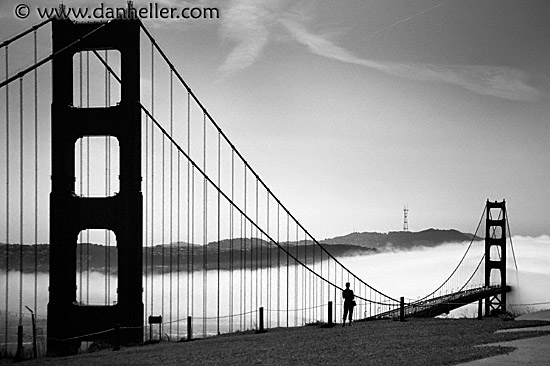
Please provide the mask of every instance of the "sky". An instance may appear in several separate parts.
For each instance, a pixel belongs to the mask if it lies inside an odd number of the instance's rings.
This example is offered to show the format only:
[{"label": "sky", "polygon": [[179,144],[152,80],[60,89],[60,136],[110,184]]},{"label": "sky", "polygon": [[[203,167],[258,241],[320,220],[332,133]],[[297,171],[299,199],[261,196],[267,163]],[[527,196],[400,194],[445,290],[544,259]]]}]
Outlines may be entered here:
[{"label": "sky", "polygon": [[[160,5],[218,7],[220,19],[174,20],[147,20],[143,21],[182,75],[248,162],[299,221],[318,239],[365,231],[400,231],[403,227],[403,205],[409,208],[409,230],[417,231],[429,228],[451,228],[473,233],[486,201],[506,199],[512,234],[535,236],[550,233],[550,84],[550,5],[549,1],[469,0],[356,0],[341,2],[325,0],[237,0],[177,1],[161,0]],[[0,39],[4,39],[40,22],[32,7],[30,17],[19,21],[13,13],[19,1],[0,1]],[[63,1],[69,7],[94,7],[100,3],[92,1]],[[40,1],[41,6],[57,6],[58,1]],[[135,1],[135,7],[149,4],[145,1]]]}]

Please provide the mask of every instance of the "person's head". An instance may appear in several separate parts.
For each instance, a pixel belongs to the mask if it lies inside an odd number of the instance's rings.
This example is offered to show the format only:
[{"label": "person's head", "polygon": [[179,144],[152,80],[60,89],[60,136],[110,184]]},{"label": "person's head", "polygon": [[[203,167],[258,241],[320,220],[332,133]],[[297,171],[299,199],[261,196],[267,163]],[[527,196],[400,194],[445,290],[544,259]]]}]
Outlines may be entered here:
[{"label": "person's head", "polygon": [[347,289],[348,288],[349,290],[350,284],[348,281],[345,285]]}]

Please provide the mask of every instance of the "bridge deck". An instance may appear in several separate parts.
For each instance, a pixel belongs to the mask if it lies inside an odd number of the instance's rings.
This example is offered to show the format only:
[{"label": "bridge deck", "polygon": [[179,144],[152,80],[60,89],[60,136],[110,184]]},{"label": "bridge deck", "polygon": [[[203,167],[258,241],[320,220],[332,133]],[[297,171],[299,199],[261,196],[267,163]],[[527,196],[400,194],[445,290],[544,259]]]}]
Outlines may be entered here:
[{"label": "bridge deck", "polygon": [[[450,294],[405,305],[404,314],[406,318],[420,318],[435,317],[449,312],[460,307],[467,305],[488,297],[497,295],[501,293],[501,285],[489,286],[465,290]],[[371,319],[392,318],[399,317],[400,309],[398,308],[367,319]],[[506,292],[511,292],[511,287],[506,285]]]}]

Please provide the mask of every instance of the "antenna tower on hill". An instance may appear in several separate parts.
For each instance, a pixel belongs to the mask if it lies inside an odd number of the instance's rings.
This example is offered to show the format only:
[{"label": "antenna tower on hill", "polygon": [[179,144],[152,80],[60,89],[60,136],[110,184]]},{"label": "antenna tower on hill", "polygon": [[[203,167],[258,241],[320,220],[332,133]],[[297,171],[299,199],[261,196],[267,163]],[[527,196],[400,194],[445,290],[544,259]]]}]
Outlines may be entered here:
[{"label": "antenna tower on hill", "polygon": [[404,212],[404,218],[403,231],[409,231],[408,226],[408,214],[409,210],[407,205],[405,205],[403,210]]}]

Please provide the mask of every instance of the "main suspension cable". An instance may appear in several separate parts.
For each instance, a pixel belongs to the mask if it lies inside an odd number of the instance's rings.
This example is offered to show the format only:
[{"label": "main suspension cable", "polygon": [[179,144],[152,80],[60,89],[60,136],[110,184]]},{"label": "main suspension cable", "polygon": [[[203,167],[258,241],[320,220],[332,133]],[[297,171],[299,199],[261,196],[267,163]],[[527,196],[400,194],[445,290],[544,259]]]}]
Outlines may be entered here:
[{"label": "main suspension cable", "polygon": [[36,33],[37,29],[38,30],[53,20],[55,18],[49,18],[37,24],[14,36],[13,37],[6,40],[0,44],[0,48],[8,47],[8,45],[14,42],[32,32]]}]

